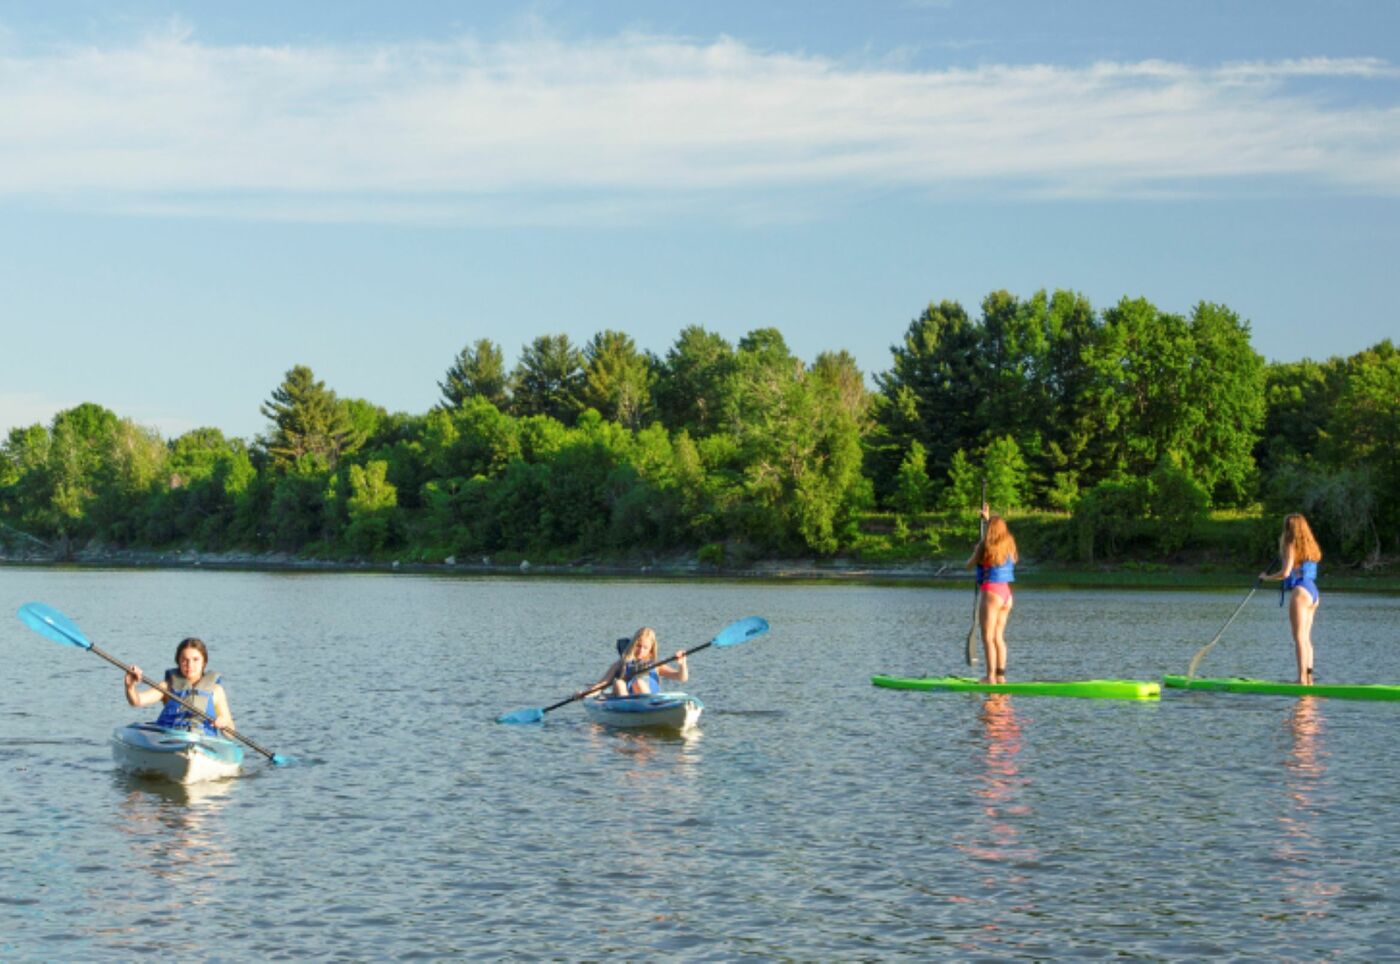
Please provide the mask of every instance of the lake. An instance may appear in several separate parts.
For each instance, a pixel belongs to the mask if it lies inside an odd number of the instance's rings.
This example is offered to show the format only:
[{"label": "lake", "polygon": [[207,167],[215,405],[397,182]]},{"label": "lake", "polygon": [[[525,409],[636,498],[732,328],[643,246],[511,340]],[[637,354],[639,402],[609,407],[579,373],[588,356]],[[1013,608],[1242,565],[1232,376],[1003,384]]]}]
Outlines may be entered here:
[{"label": "lake", "polygon": [[[212,960],[675,957],[689,959],[1183,957],[1382,958],[1400,955],[1400,738],[1400,705],[1169,691],[1157,703],[877,691],[871,674],[961,673],[972,591],[846,584],[61,569],[0,568],[0,856],[0,960],[119,960],[160,954]],[[183,789],[116,772],[106,742],[112,727],[154,714],[125,706],[120,672],[95,656],[32,634],[12,614],[25,601],[44,601],[69,615],[99,647],[158,676],[185,635],[205,638],[242,732],[297,763],[273,769],[251,752],[242,778]],[[1011,678],[1156,677],[1182,671],[1245,596],[1239,593],[1020,590],[1008,632]],[[616,637],[652,624],[666,654],[703,643],[730,621],[755,614],[772,624],[766,637],[694,655],[687,689],[707,704],[698,732],[680,738],[601,730],[572,703],[533,726],[499,726],[497,714],[557,702],[607,669]],[[1400,599],[1326,591],[1315,631],[1320,681],[1400,682]],[[1203,663],[1201,674],[1292,678],[1292,646],[1276,594],[1258,592]]]}]

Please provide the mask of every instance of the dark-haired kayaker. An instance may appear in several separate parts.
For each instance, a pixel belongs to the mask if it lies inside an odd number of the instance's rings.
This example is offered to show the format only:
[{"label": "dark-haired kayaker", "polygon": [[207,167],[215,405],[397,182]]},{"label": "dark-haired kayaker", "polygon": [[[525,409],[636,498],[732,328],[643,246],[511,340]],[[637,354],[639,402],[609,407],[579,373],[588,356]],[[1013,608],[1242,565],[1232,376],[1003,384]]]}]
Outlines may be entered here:
[{"label": "dark-haired kayaker", "polygon": [[164,706],[156,721],[157,725],[182,729],[200,729],[211,734],[221,730],[234,730],[234,724],[227,698],[218,674],[207,669],[208,653],[205,644],[198,638],[191,637],[180,641],[175,654],[176,668],[166,670],[164,681],[166,688],[202,710],[216,721],[213,726],[202,720],[179,702],[168,698],[158,690],[150,688],[137,692],[136,685],[141,681],[142,672],[138,666],[132,666],[124,679],[126,699],[131,706],[147,706],[164,701]]}]

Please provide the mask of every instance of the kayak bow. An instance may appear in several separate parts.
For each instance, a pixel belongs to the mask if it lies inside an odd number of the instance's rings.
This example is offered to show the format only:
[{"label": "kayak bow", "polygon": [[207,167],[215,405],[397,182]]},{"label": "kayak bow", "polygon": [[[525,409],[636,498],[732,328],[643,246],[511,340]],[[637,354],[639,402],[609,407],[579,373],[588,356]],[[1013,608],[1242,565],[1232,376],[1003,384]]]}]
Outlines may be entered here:
[{"label": "kayak bow", "polygon": [[704,707],[701,701],[682,692],[665,692],[656,694],[646,694],[585,700],[583,705],[590,719],[598,723],[617,728],[638,729],[645,728],[681,731],[695,726]]},{"label": "kayak bow", "polygon": [[230,777],[238,774],[244,755],[243,748],[233,741],[219,736],[181,729],[173,729],[150,723],[140,723],[116,728],[112,733],[111,747],[114,760],[123,768],[131,772],[161,776],[183,785]]}]

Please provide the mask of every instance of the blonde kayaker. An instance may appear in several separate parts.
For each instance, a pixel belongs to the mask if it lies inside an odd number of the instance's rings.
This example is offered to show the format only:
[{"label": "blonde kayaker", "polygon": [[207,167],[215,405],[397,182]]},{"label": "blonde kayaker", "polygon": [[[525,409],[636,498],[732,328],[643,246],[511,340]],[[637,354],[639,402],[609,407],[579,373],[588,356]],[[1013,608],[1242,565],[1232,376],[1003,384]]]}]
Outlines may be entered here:
[{"label": "blonde kayaker", "polygon": [[141,681],[142,672],[139,666],[132,666],[124,679],[126,699],[131,706],[147,706],[164,701],[164,706],[156,721],[157,725],[185,729],[201,729],[212,734],[218,729],[234,730],[234,723],[219,675],[207,669],[208,655],[206,646],[200,639],[191,637],[180,641],[175,654],[176,667],[165,671],[164,683],[167,689],[200,709],[216,721],[212,726],[191,712],[177,700],[172,700],[156,689],[150,688],[137,692],[136,685]]},{"label": "blonde kayaker", "polygon": [[684,651],[677,651],[675,664],[660,665],[644,672],[647,665],[656,661],[658,643],[655,631],[650,627],[643,627],[637,631],[602,678],[592,685],[579,691],[579,695],[606,684],[606,695],[636,695],[659,692],[661,676],[684,682],[688,680],[688,666]]},{"label": "blonde kayaker", "polygon": [[967,568],[976,568],[976,583],[980,590],[978,612],[988,675],[981,680],[987,683],[1006,682],[1007,648],[1005,638],[1006,623],[1013,604],[1011,584],[1014,580],[1015,564],[1019,559],[1015,542],[1004,519],[990,512],[988,504],[983,502],[981,516],[987,523],[984,534],[966,563]]},{"label": "blonde kayaker", "polygon": [[1320,599],[1316,578],[1322,553],[1304,515],[1294,513],[1286,516],[1279,540],[1280,570],[1274,573],[1261,573],[1259,579],[1270,581],[1282,581],[1280,605],[1287,603],[1297,665],[1297,683],[1310,686],[1314,681],[1314,660],[1311,630]]}]

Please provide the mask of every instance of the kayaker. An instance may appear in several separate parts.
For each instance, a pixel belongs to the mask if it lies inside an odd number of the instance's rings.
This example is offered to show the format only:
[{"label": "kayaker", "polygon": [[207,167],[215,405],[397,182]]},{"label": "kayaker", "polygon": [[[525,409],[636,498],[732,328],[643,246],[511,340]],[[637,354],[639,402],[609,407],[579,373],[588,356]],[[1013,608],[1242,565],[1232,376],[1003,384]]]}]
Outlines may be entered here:
[{"label": "kayaker", "polygon": [[1007,620],[1013,605],[1011,584],[1014,580],[1014,565],[1019,559],[1015,542],[1003,517],[990,513],[989,505],[984,501],[980,516],[986,523],[985,532],[967,562],[966,567],[976,569],[976,583],[980,590],[978,611],[988,675],[981,680],[988,683],[1006,682],[1007,650],[1004,633]]},{"label": "kayaker", "polygon": [[644,667],[656,661],[658,643],[655,631],[650,627],[641,627],[630,640],[619,640],[619,659],[615,661],[601,679],[579,691],[578,696],[600,687],[607,685],[607,694],[616,696],[635,695],[660,692],[660,677],[672,678],[684,682],[688,680],[688,667],[684,651],[677,651],[675,663],[654,667],[644,672]]},{"label": "kayaker", "polygon": [[1297,683],[1310,686],[1314,681],[1311,629],[1321,599],[1316,580],[1322,553],[1306,519],[1302,514],[1294,513],[1286,516],[1279,540],[1279,558],[1282,566],[1277,573],[1260,573],[1260,580],[1282,581],[1280,606],[1287,602],[1297,664]]},{"label": "kayaker", "polygon": [[192,637],[180,641],[175,654],[176,667],[165,671],[164,683],[168,690],[201,709],[216,721],[212,726],[191,712],[178,701],[169,699],[159,690],[151,688],[138,692],[135,685],[141,681],[143,671],[134,665],[124,678],[126,699],[131,706],[148,706],[164,700],[164,705],[156,721],[156,725],[185,729],[201,729],[211,734],[219,730],[234,730],[234,724],[219,674],[207,669],[208,653],[202,640]]}]

